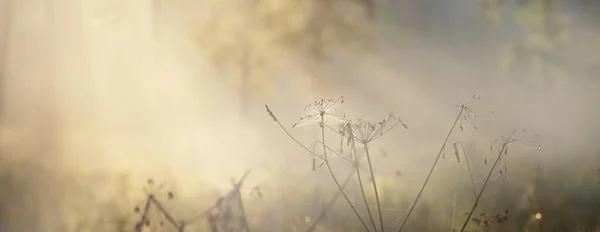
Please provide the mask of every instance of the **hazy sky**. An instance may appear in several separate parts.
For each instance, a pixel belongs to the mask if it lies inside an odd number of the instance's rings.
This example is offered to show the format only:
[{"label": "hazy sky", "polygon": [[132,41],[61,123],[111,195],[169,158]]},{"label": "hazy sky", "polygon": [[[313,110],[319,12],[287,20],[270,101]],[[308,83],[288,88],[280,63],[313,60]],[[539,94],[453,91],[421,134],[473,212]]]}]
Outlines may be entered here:
[{"label": "hazy sky", "polygon": [[[99,170],[111,177],[115,171],[132,170],[143,180],[147,174],[178,176],[185,184],[207,179],[222,188],[229,187],[229,179],[252,169],[251,183],[284,181],[276,177],[288,170],[291,176],[305,175],[310,170],[310,156],[290,140],[264,112],[264,104],[269,104],[283,123],[303,142],[310,146],[318,139],[317,128],[290,128],[302,114],[305,105],[321,98],[345,97],[345,104],[339,107],[351,118],[365,117],[376,121],[392,112],[408,124],[408,130],[398,128],[374,146],[394,155],[376,162],[381,173],[389,174],[401,169],[409,182],[422,180],[457,112],[456,104],[476,94],[482,98],[474,107],[493,110],[494,114],[480,113],[475,121],[478,130],[468,129],[452,138],[465,142],[474,154],[485,151],[496,137],[523,128],[541,135],[535,145],[523,145],[522,154],[528,154],[539,143],[543,145],[551,165],[599,152],[594,140],[599,134],[600,82],[594,79],[600,45],[598,15],[600,3],[590,1],[568,1],[564,10],[571,18],[571,40],[557,52],[568,69],[551,84],[541,79],[503,75],[499,71],[498,62],[503,46],[518,38],[518,29],[506,12],[506,28],[496,29],[485,19],[478,1],[456,0],[389,1],[380,6],[378,52],[360,62],[347,57],[335,57],[333,69],[339,81],[317,93],[301,73],[302,67],[292,66],[278,71],[273,80],[278,84],[276,94],[251,101],[248,118],[242,119],[239,107],[239,96],[220,73],[209,66],[189,36],[188,25],[182,19],[195,17],[201,6],[189,0],[162,6],[159,19],[148,1],[84,0],[11,0],[9,21],[1,24],[9,26],[6,71],[3,80],[2,128],[4,152],[19,154],[9,159],[40,160],[47,165],[66,166],[66,172]],[[454,164],[440,168],[449,171]],[[575,149],[578,154],[565,154]]]}]

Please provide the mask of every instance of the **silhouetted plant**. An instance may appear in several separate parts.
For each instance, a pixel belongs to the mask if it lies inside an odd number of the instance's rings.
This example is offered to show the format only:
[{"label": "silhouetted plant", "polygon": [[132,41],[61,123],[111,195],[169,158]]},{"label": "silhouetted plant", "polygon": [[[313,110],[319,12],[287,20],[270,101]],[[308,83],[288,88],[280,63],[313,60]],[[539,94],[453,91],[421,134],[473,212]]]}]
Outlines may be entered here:
[{"label": "silhouetted plant", "polygon": [[161,228],[165,225],[165,220],[179,232],[184,232],[187,226],[200,220],[206,219],[212,232],[217,232],[240,231],[250,232],[250,230],[245,213],[240,191],[244,181],[250,172],[248,170],[239,181],[233,181],[233,189],[229,191],[226,195],[219,198],[214,205],[210,207],[200,214],[188,220],[176,220],[174,217],[156,197],[165,195],[168,201],[175,198],[174,193],[170,191],[164,194],[158,194],[154,191],[159,190],[165,185],[162,182],[153,192],[148,189],[153,188],[155,183],[153,179],[148,179],[144,189],[147,195],[142,208],[139,206],[134,207],[134,212],[140,214],[140,219],[135,226],[135,232],[141,232],[146,227],[157,222],[151,222],[150,217],[151,210],[155,209],[157,214],[160,219],[158,223]]},{"label": "silhouetted plant", "polygon": [[[463,232],[465,229],[478,205],[478,204],[490,178],[496,167],[500,162],[503,155],[508,157],[508,151],[509,145],[519,142],[531,142],[528,138],[518,137],[516,129],[511,136],[505,137],[503,136],[495,140],[494,143],[499,144],[499,148],[493,149],[493,144],[491,148],[492,151],[485,160],[492,154],[495,153],[497,154],[495,161],[490,170],[481,189],[471,210],[468,214],[467,218],[464,223],[460,231]],[[507,167],[505,163],[504,169],[500,168],[500,174],[506,174]],[[537,145],[536,150],[541,151],[541,146]],[[522,130],[523,134],[526,130]],[[538,137],[535,134],[534,137]],[[487,161],[484,162],[487,163]]]},{"label": "silhouetted plant", "polygon": [[[446,145],[449,139],[458,124],[461,131],[464,130],[463,123],[470,120],[477,115],[475,113],[473,110],[474,108],[469,107],[469,104],[473,101],[481,99],[478,96],[474,95],[469,100],[460,102],[457,106],[460,110],[446,137],[432,166],[424,182],[409,210],[399,230],[401,232],[405,227],[410,217],[431,177],[432,174],[440,159],[444,153]],[[478,128],[472,123],[474,129]],[[489,111],[487,112],[493,113],[493,111]]]},{"label": "silhouetted plant", "polygon": [[[317,142],[322,146],[323,154],[322,161],[326,166],[340,193],[342,194],[353,211],[362,224],[366,231],[370,230],[344,191],[342,186],[335,175],[331,167],[327,154],[328,151],[335,154],[347,161],[350,161],[357,175],[362,198],[368,213],[369,218],[374,230],[378,231],[367,199],[360,169],[360,161],[362,157],[359,157],[356,147],[356,141],[363,145],[364,151],[367,158],[371,181],[376,200],[381,231],[384,231],[384,224],[381,209],[381,205],[368,145],[382,136],[399,124],[403,125],[405,129],[409,127],[400,119],[392,115],[378,122],[371,122],[367,120],[361,119],[353,121],[346,119],[345,115],[336,115],[333,111],[338,105],[343,103],[343,96],[335,100],[331,99],[327,100],[322,99],[306,106],[305,109],[305,116],[301,117],[299,121],[291,127],[293,128],[312,124],[318,124],[321,131],[321,141]],[[342,139],[340,144],[342,148],[344,139],[347,145],[351,147],[351,155],[349,159],[336,152],[326,145],[325,136],[325,130],[326,128],[331,130],[340,135]],[[316,154],[290,135],[275,116],[268,106],[265,106],[268,113],[279,125],[289,137],[313,155],[312,169],[316,170]],[[310,227],[310,230],[314,229],[314,224]],[[341,147],[340,152],[344,152]]]}]

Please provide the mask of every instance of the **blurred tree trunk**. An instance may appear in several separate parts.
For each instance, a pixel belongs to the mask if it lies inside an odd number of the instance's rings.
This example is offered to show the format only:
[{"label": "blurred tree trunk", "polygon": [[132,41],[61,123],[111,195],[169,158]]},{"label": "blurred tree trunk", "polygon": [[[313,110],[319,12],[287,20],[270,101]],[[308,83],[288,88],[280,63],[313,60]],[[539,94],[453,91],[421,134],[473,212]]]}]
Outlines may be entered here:
[{"label": "blurred tree trunk", "polygon": [[[1,44],[2,90],[2,125],[5,129],[18,133],[19,139],[13,144],[3,146],[3,152],[10,152],[11,160],[4,167],[2,175],[9,187],[3,191],[3,204],[0,210],[1,217],[11,223],[1,224],[0,231],[43,231],[42,223],[51,221],[48,214],[44,215],[41,209],[56,203],[43,201],[43,196],[48,194],[49,189],[44,189],[39,178],[46,180],[51,177],[42,175],[44,167],[30,169],[26,168],[10,168],[19,164],[18,160],[28,160],[31,164],[22,164],[26,166],[46,165],[53,162],[55,146],[55,125],[53,84],[54,80],[54,40],[53,36],[54,24],[54,4],[53,0],[29,1],[16,1],[4,0],[2,7],[3,32]],[[38,190],[46,191],[44,194],[34,192]]]},{"label": "blurred tree trunk", "polygon": [[61,224],[65,191],[59,177],[62,163],[61,150],[62,127],[67,118],[69,102],[76,100],[65,90],[74,88],[68,84],[73,79],[82,78],[79,72],[81,64],[81,40],[77,36],[81,31],[81,14],[81,0],[22,0],[16,1],[2,0],[1,13],[2,33],[0,42],[2,93],[2,125],[17,133],[18,138],[15,142],[3,147],[3,152],[10,152],[11,161],[5,164],[2,175],[9,184],[4,183],[2,199],[6,199],[0,209],[0,217],[11,222],[6,224],[0,224],[0,231],[45,231],[52,230]]}]

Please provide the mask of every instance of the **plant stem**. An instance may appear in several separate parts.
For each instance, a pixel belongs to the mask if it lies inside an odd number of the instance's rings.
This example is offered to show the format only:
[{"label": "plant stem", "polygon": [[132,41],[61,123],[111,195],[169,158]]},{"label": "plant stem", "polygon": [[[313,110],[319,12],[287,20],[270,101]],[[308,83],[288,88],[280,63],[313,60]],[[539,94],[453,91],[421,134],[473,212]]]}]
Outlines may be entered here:
[{"label": "plant stem", "polygon": [[442,154],[449,138],[456,126],[466,107],[462,106],[460,111],[457,116],[440,149],[438,154],[430,170],[428,175],[425,180],[419,192],[404,220],[399,230],[399,232],[403,230],[406,225],[408,220],[420,198],[426,186],[429,181],[432,174]]},{"label": "plant stem", "polygon": [[458,142],[463,152],[465,159],[469,174],[472,188],[473,192],[474,199],[478,198],[477,197],[477,195],[474,183],[474,179],[472,173],[470,164],[468,158],[468,156],[464,147],[462,144],[463,143]]},{"label": "plant stem", "polygon": [[364,190],[364,186],[362,180],[359,163],[360,159],[357,154],[356,149],[354,138],[351,137],[352,145],[354,153],[354,157],[355,167],[357,173],[358,181],[361,192],[362,197],[368,213],[370,220],[375,231],[377,231],[377,227],[376,225],[373,217],[371,211],[368,201],[366,197],[366,191]]},{"label": "plant stem", "polygon": [[507,142],[504,142],[492,167],[490,170],[482,187],[479,194],[478,194],[475,202],[471,210],[468,215],[468,216],[463,225],[460,231],[461,232],[463,232],[468,224],[472,216],[478,205],[478,204],[483,192],[484,191],[491,176],[500,159],[502,154],[506,148],[507,146]]},{"label": "plant stem", "polygon": [[368,226],[366,224],[350,200],[337,179],[332,169],[328,159],[327,156],[327,150],[325,144],[324,121],[324,116],[322,112],[321,117],[321,126],[320,124],[321,130],[322,140],[324,156],[323,158],[329,172],[336,185],[344,197],[356,216],[357,216],[363,226],[367,232],[369,232]]},{"label": "plant stem", "polygon": [[369,169],[372,179],[372,183],[375,195],[378,211],[381,228],[381,232],[384,232],[384,227],[383,220],[379,195],[375,178],[371,160],[369,151],[367,143],[363,143],[364,147],[368,161]]},{"label": "plant stem", "polygon": [[142,232],[146,222],[153,197],[153,195],[149,195],[146,200],[146,201],[142,215],[141,219],[140,220],[135,226],[135,231],[138,232]]},{"label": "plant stem", "polygon": [[182,227],[172,216],[163,206],[156,198],[152,197],[148,199],[158,208],[158,209],[173,226],[174,227],[180,232],[183,231]]},{"label": "plant stem", "polygon": [[452,218],[452,232],[456,231],[455,230],[455,222],[456,208],[456,204],[458,192],[455,192],[454,195],[453,205]]}]

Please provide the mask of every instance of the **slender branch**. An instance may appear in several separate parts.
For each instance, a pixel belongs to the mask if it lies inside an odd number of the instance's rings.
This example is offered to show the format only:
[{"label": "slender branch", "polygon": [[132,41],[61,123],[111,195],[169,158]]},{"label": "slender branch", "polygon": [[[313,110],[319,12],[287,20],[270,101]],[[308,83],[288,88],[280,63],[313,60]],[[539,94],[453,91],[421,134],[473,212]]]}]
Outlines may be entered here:
[{"label": "slender branch", "polygon": [[277,118],[267,105],[264,106],[271,117],[279,126],[286,134],[287,136],[303,148],[311,154],[312,154],[313,158],[315,158],[315,157],[323,161],[325,161],[325,158],[318,156],[310,149],[304,145],[289,133]]},{"label": "slender branch", "polygon": [[478,198],[477,197],[476,189],[474,183],[474,179],[472,173],[470,164],[468,158],[468,156],[464,147],[462,143],[461,142],[457,142],[457,144],[459,144],[463,152],[468,170],[470,178],[470,180],[473,192],[474,199]]},{"label": "slender branch", "polygon": [[369,216],[370,220],[375,231],[377,231],[377,227],[376,225],[373,217],[371,211],[368,201],[366,197],[366,191],[364,190],[364,186],[362,180],[360,169],[359,160],[358,155],[356,151],[356,147],[355,143],[354,138],[350,137],[354,153],[355,161],[355,169],[357,173],[358,180],[360,191],[361,189],[361,194]]},{"label": "slender branch", "polygon": [[456,231],[455,226],[455,222],[456,208],[456,204],[458,192],[455,192],[454,195],[453,205],[452,218],[452,232],[455,232]]},{"label": "slender branch", "polygon": [[490,178],[502,155],[502,154],[507,148],[508,142],[504,142],[501,149],[499,150],[498,155],[492,167],[489,172],[483,185],[470,212],[469,212],[468,216],[463,225],[460,231],[460,232],[464,232],[464,231],[468,224],[472,216],[478,205],[479,201],[481,198],[482,194],[485,189]]},{"label": "slender branch", "polygon": [[466,106],[463,105],[454,122],[443,143],[433,164],[430,170],[428,175],[425,180],[411,207],[404,220],[401,227],[400,226],[399,232],[403,230],[406,225],[408,220],[420,198],[426,186],[429,181],[432,174],[442,154],[445,147],[450,136],[454,130],[463,113],[465,110]]},{"label": "slender branch", "polygon": [[369,169],[372,179],[372,183],[375,195],[377,206],[379,217],[381,229],[381,232],[384,232],[384,228],[383,219],[379,195],[373,169],[370,155],[367,143],[363,143],[364,147],[368,161]]},{"label": "slender branch", "polygon": [[243,201],[240,190],[238,187],[235,191],[236,191],[237,199],[239,202],[240,210],[242,215],[243,225],[244,223],[244,228],[246,231],[247,232],[251,232],[249,225],[249,223],[245,212],[245,208],[243,202]]},{"label": "slender branch", "polygon": [[151,195],[147,197],[147,198],[142,216],[140,220],[135,226],[135,231],[138,232],[142,232],[143,230],[143,228],[147,220],[148,215],[151,204],[151,199],[154,197]]},{"label": "slender branch", "polygon": [[177,231],[182,232],[183,230],[183,223],[178,223],[172,216],[162,205],[157,199],[152,196],[149,199],[158,209],[165,217],[177,230]]},{"label": "slender branch", "polygon": [[[327,157],[327,150],[325,146],[323,146],[324,157],[324,161],[330,174],[336,185],[342,194],[353,211],[360,221],[367,232],[370,231],[368,227],[346,194],[343,189],[336,177],[332,169]],[[321,115],[321,125],[320,123],[322,139],[322,144],[326,144],[325,143],[324,120],[323,113]]]},{"label": "slender branch", "polygon": [[353,163],[354,161],[346,157],[345,157],[341,154],[337,152],[330,147],[324,144],[320,141],[316,141],[315,143],[318,143],[324,145],[327,149],[328,150],[333,153],[333,154],[337,156],[345,161],[350,162],[348,163]]}]

